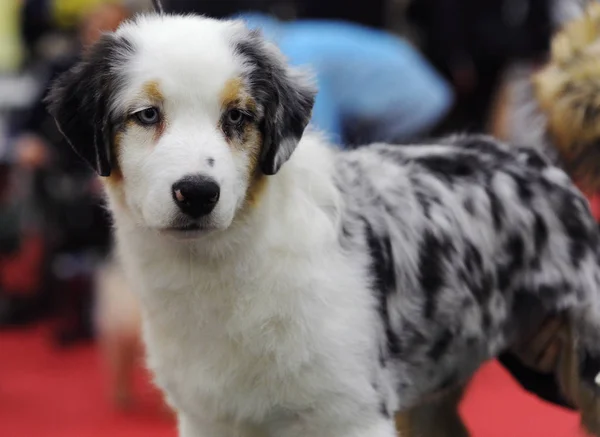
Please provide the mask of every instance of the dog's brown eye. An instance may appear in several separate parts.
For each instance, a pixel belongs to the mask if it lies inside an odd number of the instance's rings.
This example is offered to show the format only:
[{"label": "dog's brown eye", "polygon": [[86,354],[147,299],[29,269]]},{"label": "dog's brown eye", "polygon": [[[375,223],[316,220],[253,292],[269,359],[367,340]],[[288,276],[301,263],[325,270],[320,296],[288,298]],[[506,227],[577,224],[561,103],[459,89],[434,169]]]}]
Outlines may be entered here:
[{"label": "dog's brown eye", "polygon": [[227,112],[227,121],[232,124],[237,124],[241,123],[244,117],[244,115],[241,111],[236,109],[233,109]]},{"label": "dog's brown eye", "polygon": [[152,125],[158,123],[160,116],[158,109],[153,107],[151,107],[140,111],[135,114],[136,118],[138,119],[141,124],[148,125]]}]

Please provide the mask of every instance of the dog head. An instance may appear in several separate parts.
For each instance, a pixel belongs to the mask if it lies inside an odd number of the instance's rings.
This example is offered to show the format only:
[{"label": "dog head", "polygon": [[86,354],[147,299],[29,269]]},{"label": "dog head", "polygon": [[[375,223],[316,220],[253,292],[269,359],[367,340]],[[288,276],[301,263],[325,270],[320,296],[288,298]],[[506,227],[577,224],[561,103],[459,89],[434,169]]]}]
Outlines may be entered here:
[{"label": "dog head", "polygon": [[49,109],[60,129],[78,154],[105,178],[108,195],[139,225],[176,234],[226,229],[240,211],[257,197],[266,177],[276,174],[293,153],[310,118],[315,92],[307,80],[288,66],[279,51],[257,32],[248,30],[241,21],[220,21],[198,16],[148,15],[124,24],[114,33],[105,35],[85,53],[81,61],[56,81],[48,95]]},{"label": "dog head", "polygon": [[547,120],[547,129],[553,144],[556,148],[567,171],[586,189],[596,190],[600,188],[600,16],[600,4],[592,2],[582,16],[566,24],[562,30],[553,38],[550,62],[538,73],[534,75],[533,82],[537,101]]}]

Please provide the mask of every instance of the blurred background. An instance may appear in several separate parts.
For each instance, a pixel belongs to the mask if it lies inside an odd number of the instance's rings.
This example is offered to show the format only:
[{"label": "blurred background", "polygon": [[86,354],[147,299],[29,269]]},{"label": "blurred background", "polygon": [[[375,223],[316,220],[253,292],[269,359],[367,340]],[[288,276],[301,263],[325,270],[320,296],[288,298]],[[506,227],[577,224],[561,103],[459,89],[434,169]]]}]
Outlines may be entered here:
[{"label": "blurred background", "polygon": [[[149,0],[0,0],[0,437],[175,436],[174,418],[150,383],[142,364],[137,305],[111,256],[110,221],[103,208],[99,182],[65,144],[41,102],[52,79],[76,62],[82,51],[106,31],[114,30],[122,21],[149,8]],[[340,147],[352,148],[374,141],[405,142],[456,131],[487,132],[507,136],[506,111],[510,86],[546,60],[551,34],[579,8],[576,0],[163,0],[166,11],[197,12],[220,18],[239,15],[279,44],[293,64],[311,65],[320,89],[312,121]],[[463,403],[462,413],[475,437],[578,436],[576,414],[524,392],[506,369],[494,361],[483,369],[472,384]]]}]

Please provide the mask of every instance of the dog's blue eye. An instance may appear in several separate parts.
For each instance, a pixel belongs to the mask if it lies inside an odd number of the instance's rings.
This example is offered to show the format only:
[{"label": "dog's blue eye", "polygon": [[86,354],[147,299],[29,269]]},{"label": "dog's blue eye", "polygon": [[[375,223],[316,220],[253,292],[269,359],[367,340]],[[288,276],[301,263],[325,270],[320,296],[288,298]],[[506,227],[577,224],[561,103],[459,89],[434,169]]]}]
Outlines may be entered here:
[{"label": "dog's blue eye", "polygon": [[140,122],[145,125],[152,125],[158,123],[160,116],[159,112],[157,108],[151,107],[138,112],[135,115]]},{"label": "dog's blue eye", "polygon": [[244,114],[240,111],[236,109],[233,109],[227,112],[227,119],[229,123],[234,124],[238,124],[243,120]]}]

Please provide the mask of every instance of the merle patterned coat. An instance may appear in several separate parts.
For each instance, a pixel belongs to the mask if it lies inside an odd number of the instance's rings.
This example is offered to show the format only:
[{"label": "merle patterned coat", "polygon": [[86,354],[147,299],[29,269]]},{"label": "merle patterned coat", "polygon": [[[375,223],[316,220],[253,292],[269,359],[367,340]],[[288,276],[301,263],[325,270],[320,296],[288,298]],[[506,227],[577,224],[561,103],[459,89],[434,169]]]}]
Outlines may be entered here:
[{"label": "merle patterned coat", "polygon": [[530,148],[509,147],[490,138],[465,136],[446,139],[445,145],[404,147],[379,145],[345,154],[338,162],[338,185],[344,196],[348,210],[344,217],[340,242],[350,250],[363,250],[370,254],[373,291],[378,295],[383,334],[380,349],[381,367],[393,369],[398,391],[404,395],[400,403],[409,404],[427,392],[448,388],[468,378],[484,360],[495,356],[539,325],[544,317],[567,309],[579,330],[582,342],[581,373],[591,385],[599,369],[600,345],[598,341],[600,268],[597,225],[590,214],[587,202],[562,171],[551,165],[549,160]]}]

